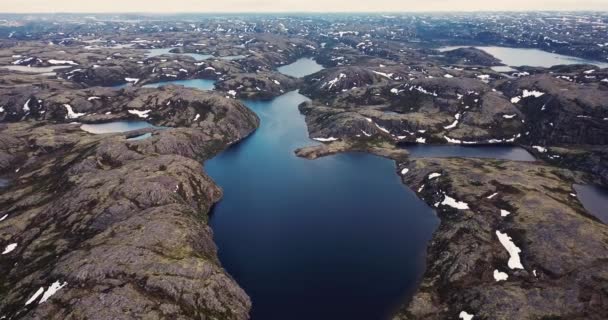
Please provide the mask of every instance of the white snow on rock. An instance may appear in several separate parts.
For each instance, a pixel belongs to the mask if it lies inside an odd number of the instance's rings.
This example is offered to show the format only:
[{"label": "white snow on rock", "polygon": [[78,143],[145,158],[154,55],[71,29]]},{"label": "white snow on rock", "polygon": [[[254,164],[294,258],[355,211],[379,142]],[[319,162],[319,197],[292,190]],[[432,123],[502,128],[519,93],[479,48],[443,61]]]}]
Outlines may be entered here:
[{"label": "white snow on rock", "polygon": [[519,254],[522,250],[516,246],[508,235],[497,230],[496,234],[499,240],[503,246],[508,252],[511,258],[508,261],[508,267],[511,269],[524,269],[524,268],[520,260]]},{"label": "white snow on rock", "polygon": [[401,170],[401,175],[404,175],[408,173],[409,171],[409,169],[407,168],[405,168]]},{"label": "white snow on rock", "polygon": [[500,210],[501,216],[501,217],[505,217],[511,214],[512,213],[506,210],[502,209]]},{"label": "white snow on rock", "polygon": [[323,88],[327,85],[329,85],[329,88],[327,89],[332,89],[338,82],[339,80],[347,77],[346,74],[342,73],[340,73],[339,76],[332,80],[322,85],[322,89]]},{"label": "white snow on rock", "polygon": [[372,70],[372,72],[376,74],[387,78],[391,80],[392,80],[393,75],[395,74],[392,73],[388,74],[386,73],[375,71]]},{"label": "white snow on rock", "polygon": [[533,97],[538,98],[544,95],[545,93],[538,91],[534,90],[528,91],[530,90],[523,90],[523,92],[522,97],[525,98],[533,96]]},{"label": "white snow on rock", "polygon": [[447,78],[453,78],[455,77],[450,74],[445,74],[444,77]]},{"label": "white snow on rock", "polygon": [[375,124],[376,127],[380,130],[388,134],[390,134],[390,131],[387,129],[378,125],[379,124]]},{"label": "white snow on rock", "polygon": [[503,272],[501,272],[498,270],[494,270],[494,271],[493,275],[496,282],[505,281],[508,279],[508,274]]},{"label": "white snow on rock", "polygon": [[277,85],[281,85],[281,83],[279,81],[275,80],[272,81]]},{"label": "white snow on rock", "polygon": [[426,138],[421,137],[417,137],[419,138],[416,138],[416,142],[418,143],[425,144],[426,142]]},{"label": "white snow on rock", "polygon": [[8,216],[8,214],[6,214],[0,218],[0,222],[5,220]]},{"label": "white snow on rock", "polygon": [[4,107],[0,107],[0,112],[4,112]]},{"label": "white snow on rock", "polygon": [[531,147],[541,153],[546,153],[547,151],[547,149],[543,147],[539,146],[533,146]]},{"label": "white snow on rock", "polygon": [[77,113],[73,111],[72,107],[68,104],[64,104],[65,109],[66,107],[67,112],[66,119],[75,119],[85,115],[85,113]]},{"label": "white snow on rock", "polygon": [[447,195],[444,195],[445,197],[443,201],[441,203],[442,205],[446,205],[452,207],[456,209],[463,210],[470,209],[467,203],[461,201],[457,201],[457,200]]},{"label": "white snow on rock", "polygon": [[79,65],[75,62],[70,60],[59,60],[52,59],[48,60],[48,63],[54,65]]},{"label": "white snow on rock", "polygon": [[44,287],[40,287],[34,294],[32,297],[29,298],[25,304],[26,306],[30,304],[36,300],[44,291]]},{"label": "white snow on rock", "polygon": [[7,254],[11,252],[17,247],[17,243],[13,243],[8,245],[7,245],[2,253],[2,255],[3,255]]},{"label": "white snow on rock", "polygon": [[136,78],[130,78],[126,77],[128,78],[124,78],[124,80],[130,83],[133,83],[134,85],[138,83],[140,79]]},{"label": "white snow on rock", "polygon": [[87,100],[90,101],[96,100],[100,100],[102,98],[95,96],[90,96],[92,97],[88,97]]},{"label": "white snow on rock", "polygon": [[322,142],[329,142],[336,141],[339,139],[334,137],[330,137],[328,138],[313,138],[314,140]]},{"label": "white snow on rock", "polygon": [[30,110],[29,104],[31,100],[32,99],[28,99],[24,105],[23,107],[23,111],[25,112],[29,112]]},{"label": "white snow on rock", "polygon": [[459,113],[458,112],[455,116],[455,121],[451,124],[447,126],[444,127],[444,129],[449,130],[454,128],[458,125],[461,114]]},{"label": "white snow on rock", "polygon": [[511,98],[511,103],[515,104],[521,101],[521,97],[520,96],[516,96],[516,97]]},{"label": "white snow on rock", "polygon": [[130,109],[132,110],[128,110],[128,113],[136,115],[141,118],[148,118],[148,113],[152,111],[150,110],[146,110],[142,111],[134,109]]},{"label": "white snow on rock", "polygon": [[442,175],[439,173],[432,173],[428,175],[427,179],[430,180],[440,177]]},{"label": "white snow on rock", "polygon": [[516,114],[512,114],[510,115],[503,115],[503,118],[508,119],[512,119],[518,115]]},{"label": "white snow on rock", "polygon": [[59,290],[67,285],[67,282],[60,283],[59,281],[56,281],[48,288],[42,297],[39,303],[40,304],[44,303],[45,302]]},{"label": "white snow on rock", "polygon": [[227,92],[229,93],[228,94],[234,97],[235,97],[237,93],[235,90],[231,90]]},{"label": "white snow on rock", "polygon": [[497,193],[499,192],[495,193],[487,197],[487,199],[491,199],[495,197],[495,196],[499,194]]},{"label": "white snow on rock", "polygon": [[200,117],[200,114],[196,114],[195,119],[194,117],[193,121],[197,121]]},{"label": "white snow on rock", "polygon": [[474,316],[473,314],[470,314],[465,311],[461,311],[460,315],[459,313],[459,318],[465,320],[472,320]]}]

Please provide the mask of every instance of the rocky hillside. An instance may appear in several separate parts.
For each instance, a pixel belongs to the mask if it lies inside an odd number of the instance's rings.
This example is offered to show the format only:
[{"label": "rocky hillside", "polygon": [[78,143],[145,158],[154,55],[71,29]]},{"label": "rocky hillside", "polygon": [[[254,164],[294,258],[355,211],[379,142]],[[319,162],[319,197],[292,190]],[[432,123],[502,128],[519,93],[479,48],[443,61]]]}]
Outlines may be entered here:
[{"label": "rocky hillside", "polygon": [[[13,97],[15,104],[7,105],[11,112],[20,112],[21,120],[10,118],[14,122],[0,124],[0,170],[9,180],[9,187],[0,194],[0,245],[3,249],[0,280],[0,314],[7,318],[56,319],[77,318],[97,319],[126,318],[219,319],[247,319],[251,303],[247,295],[221,267],[206,216],[212,205],[222,197],[222,191],[204,172],[200,163],[253,131],[259,124],[259,119],[239,102],[198,91],[179,88],[164,91],[146,89],[111,92],[106,89],[91,89],[50,93],[39,91]],[[136,117],[165,128],[147,129],[151,136],[143,140],[128,140],[135,133],[94,135],[69,122],[128,119]],[[17,109],[28,95],[37,103],[29,105],[29,110]]]}]

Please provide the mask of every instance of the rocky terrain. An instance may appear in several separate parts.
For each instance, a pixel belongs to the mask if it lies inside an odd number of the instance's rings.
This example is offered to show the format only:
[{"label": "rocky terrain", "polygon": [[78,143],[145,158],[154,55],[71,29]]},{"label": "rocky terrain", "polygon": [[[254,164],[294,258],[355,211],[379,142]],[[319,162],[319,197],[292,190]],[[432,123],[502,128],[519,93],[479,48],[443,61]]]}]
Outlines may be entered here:
[{"label": "rocky terrain", "polygon": [[544,165],[507,161],[470,159],[421,159],[399,163],[399,170],[409,169],[403,176],[404,182],[414,190],[431,206],[435,208],[442,222],[429,247],[427,271],[418,292],[411,301],[394,319],[456,319],[463,311],[481,319],[545,319],[566,317],[576,319],[603,319],[608,317],[605,286],[608,281],[606,270],[608,226],[586,212],[574,194],[572,184],[584,181],[579,173]]},{"label": "rocky terrain", "polygon": [[[586,15],[515,13],[501,15],[441,15],[273,17],[211,17],[187,16],[156,20],[145,17],[56,15],[52,17],[5,16],[0,19],[0,244],[0,297],[0,319],[132,318],[219,319],[247,319],[251,305],[249,297],[221,267],[206,216],[222,195],[221,189],[204,173],[203,162],[250,134],[259,124],[258,118],[236,99],[271,99],[296,88],[312,100],[299,106],[312,137],[324,143],[295,150],[296,155],[311,159],[342,152],[368,152],[395,160],[402,180],[436,211],[442,222],[428,248],[427,269],[416,295],[406,299],[394,319],[608,319],[608,228],[583,208],[571,186],[575,183],[608,184],[608,69],[587,65],[501,69],[503,62],[471,45],[497,45],[534,48],[604,61],[608,60],[607,15],[599,13]],[[499,145],[522,146],[538,159],[534,162],[463,159],[410,158],[403,146],[414,144]],[[146,121],[155,126],[125,133],[95,135],[82,130],[80,126],[123,120]],[[327,69],[300,79],[281,74],[276,69],[304,57],[313,57]],[[154,89],[143,86],[166,81],[204,79],[215,81],[214,93],[170,85]],[[435,50],[444,45],[462,45],[466,47],[445,51]]]},{"label": "rocky terrain", "polygon": [[[0,170],[9,180],[9,187],[0,194],[1,212],[0,241],[5,249],[0,262],[2,266],[0,312],[3,318],[31,318],[60,319],[73,318],[106,319],[111,318],[246,319],[251,304],[248,296],[220,266],[206,216],[212,205],[221,198],[222,191],[204,172],[199,161],[207,159],[252,132],[260,122],[255,115],[238,102],[195,90],[174,87],[163,90],[143,89],[114,91],[103,88],[50,92],[28,88],[2,101],[10,117],[0,127]],[[152,136],[144,140],[128,140],[135,133],[95,135],[83,131],[75,120],[86,122],[128,119],[141,117],[162,128],[151,130]]]}]

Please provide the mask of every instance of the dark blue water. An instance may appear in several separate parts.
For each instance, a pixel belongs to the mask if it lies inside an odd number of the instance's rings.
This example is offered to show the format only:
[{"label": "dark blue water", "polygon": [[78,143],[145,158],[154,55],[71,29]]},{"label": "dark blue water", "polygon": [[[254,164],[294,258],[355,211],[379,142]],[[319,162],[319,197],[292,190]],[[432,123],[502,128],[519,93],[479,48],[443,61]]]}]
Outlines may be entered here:
[{"label": "dark blue water", "polygon": [[416,287],[424,268],[426,245],[438,223],[435,213],[401,183],[392,161],[366,154],[344,154],[311,161],[296,157],[293,152],[296,148],[315,143],[308,139],[306,125],[296,106],[307,98],[295,92],[290,92],[269,102],[245,102],[261,119],[261,126],[252,136],[205,163],[206,170],[224,190],[224,198],[213,210],[211,221],[222,264],[253,299],[252,320],[296,319],[388,319],[390,315]]},{"label": "dark blue water", "polygon": [[324,68],[319,64],[312,58],[300,58],[295,62],[291,64],[280,67],[278,69],[279,72],[290,75],[297,78],[303,77],[317,72]]},{"label": "dark blue water", "polygon": [[577,196],[587,211],[596,217],[601,221],[608,224],[608,189],[607,189],[592,185],[574,185]]},{"label": "dark blue water", "polygon": [[143,88],[157,88],[168,84],[181,85],[186,87],[195,88],[202,90],[214,90],[215,86],[215,80],[199,79],[191,79],[189,80],[184,80],[166,81],[144,85]]},{"label": "dark blue water", "polygon": [[446,145],[447,146],[421,145],[413,145],[404,147],[412,157],[444,158],[449,157],[482,158],[499,159],[519,161],[536,161],[536,159],[526,150],[520,147],[514,146],[488,146],[490,145],[478,146]]}]

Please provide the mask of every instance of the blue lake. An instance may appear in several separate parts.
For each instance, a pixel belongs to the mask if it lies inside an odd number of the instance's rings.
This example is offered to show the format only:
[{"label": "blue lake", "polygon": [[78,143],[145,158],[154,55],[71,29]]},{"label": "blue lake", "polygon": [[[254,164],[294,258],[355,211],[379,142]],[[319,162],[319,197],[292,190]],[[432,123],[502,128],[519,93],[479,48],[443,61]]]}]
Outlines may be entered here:
[{"label": "blue lake", "polygon": [[319,64],[312,58],[300,58],[295,62],[291,64],[280,67],[278,69],[279,72],[290,75],[294,77],[300,78],[317,72],[324,68]]},{"label": "blue lake", "polygon": [[113,122],[102,123],[94,124],[83,124],[81,127],[82,130],[95,134],[119,133],[137,130],[145,128],[155,128],[155,126],[145,121],[115,121]]},{"label": "blue lake", "polygon": [[143,85],[144,88],[157,88],[162,86],[171,84],[176,85],[181,85],[186,87],[195,88],[203,90],[213,90],[215,87],[215,80],[199,79],[192,79],[188,80],[167,81]]},{"label": "blue lake", "polygon": [[438,223],[435,213],[401,182],[393,161],[366,154],[344,154],[311,161],[296,157],[293,152],[296,148],[315,143],[309,139],[304,119],[296,107],[307,98],[295,92],[291,92],[268,102],[246,102],[247,106],[259,115],[262,125],[253,135],[205,163],[205,169],[224,190],[224,199],[214,207],[210,223],[213,229],[222,264],[251,297],[253,302],[252,320],[297,319],[387,319],[415,288],[424,270],[427,243]]},{"label": "blue lake", "polygon": [[[553,53],[537,49],[519,48],[515,48],[492,46],[475,46],[475,47],[488,53],[500,60],[508,66],[521,66],[548,67],[556,65],[585,64],[591,64],[604,68],[608,67],[608,62],[595,61],[569,56]],[[469,46],[452,46],[439,48],[438,50],[443,52],[461,48],[465,48]],[[495,71],[501,72],[500,69]]]},{"label": "blue lake", "polygon": [[174,49],[176,48],[159,48],[157,49],[146,49],[147,53],[146,54],[147,57],[154,57],[164,55],[186,55],[192,57],[196,60],[199,61],[208,59],[213,57],[213,55],[204,54],[192,53],[175,53],[169,52]]},{"label": "blue lake", "polygon": [[450,145],[441,146],[425,145],[410,145],[403,147],[409,152],[412,157],[417,158],[423,157],[434,158],[459,157],[470,158],[484,158],[499,159],[519,161],[536,161],[535,157],[531,155],[528,151],[520,147],[514,146],[472,146]]}]

